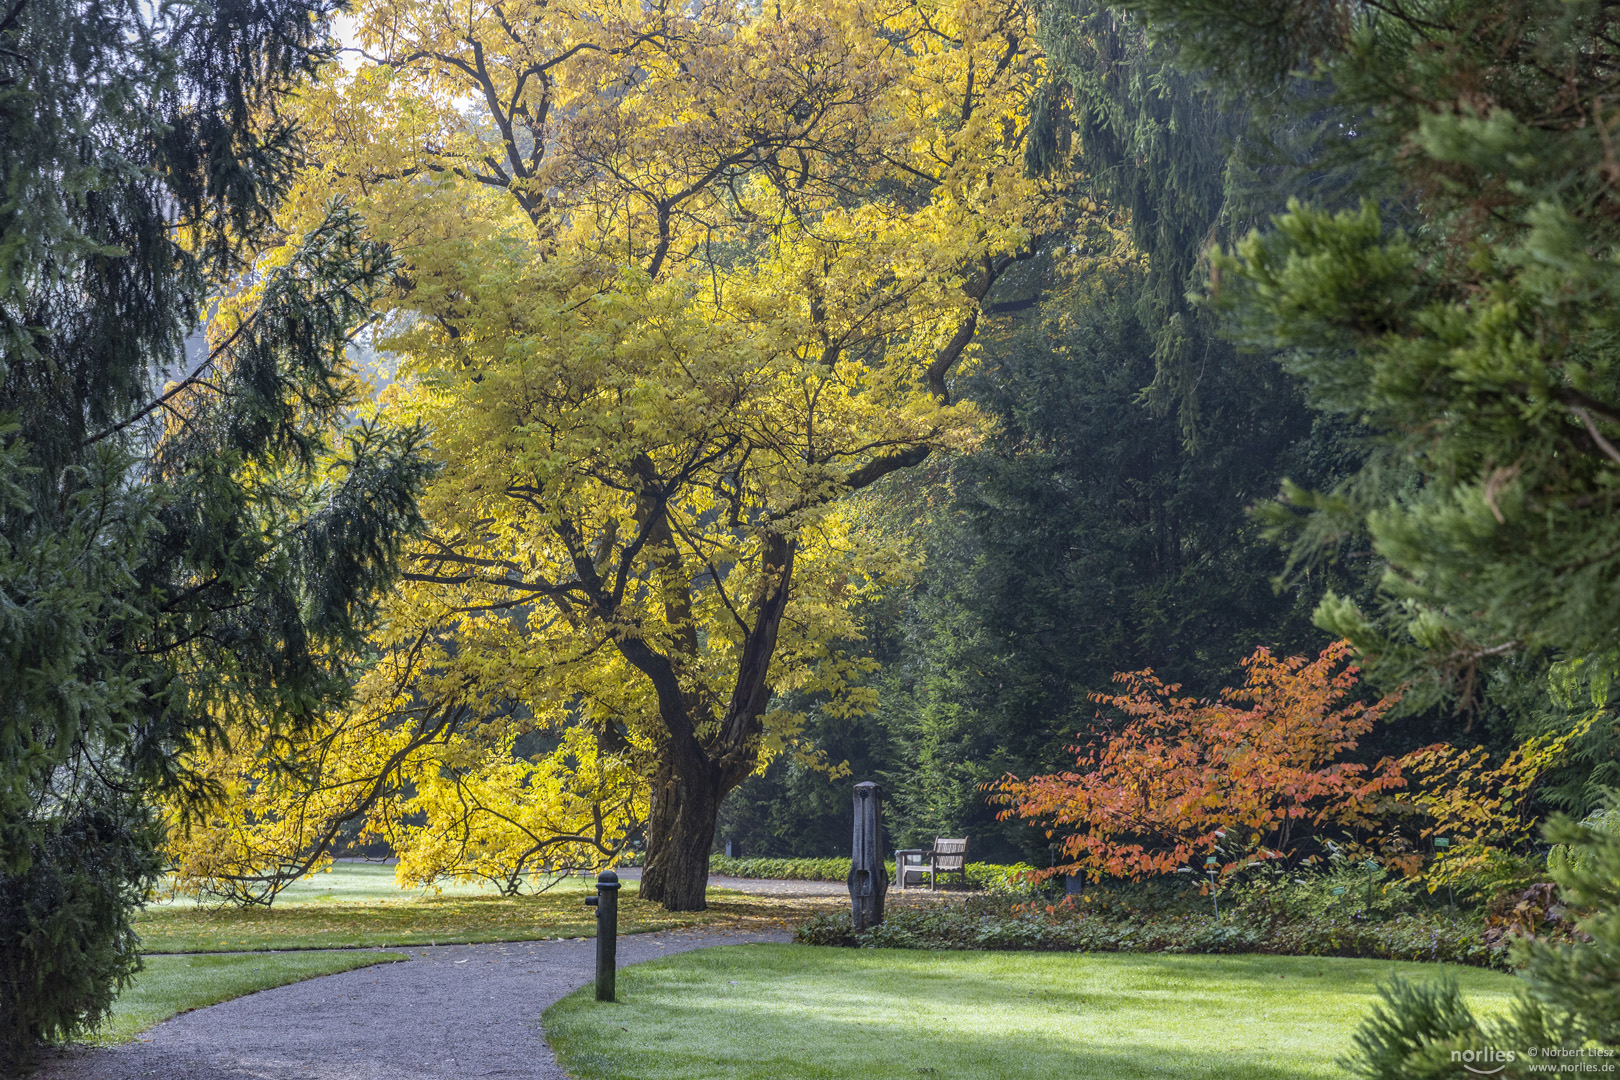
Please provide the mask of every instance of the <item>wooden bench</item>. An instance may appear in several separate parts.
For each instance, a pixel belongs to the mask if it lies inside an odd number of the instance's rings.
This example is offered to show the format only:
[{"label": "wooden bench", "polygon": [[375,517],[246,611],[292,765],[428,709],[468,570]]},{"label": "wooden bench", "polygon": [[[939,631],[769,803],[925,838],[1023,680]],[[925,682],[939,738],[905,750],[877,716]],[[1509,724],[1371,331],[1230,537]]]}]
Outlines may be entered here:
[{"label": "wooden bench", "polygon": [[967,885],[965,869],[968,839],[937,838],[932,849],[904,849],[896,851],[896,887],[903,889],[910,888],[909,875],[928,876],[931,888],[937,889],[940,874],[957,874],[963,884]]}]

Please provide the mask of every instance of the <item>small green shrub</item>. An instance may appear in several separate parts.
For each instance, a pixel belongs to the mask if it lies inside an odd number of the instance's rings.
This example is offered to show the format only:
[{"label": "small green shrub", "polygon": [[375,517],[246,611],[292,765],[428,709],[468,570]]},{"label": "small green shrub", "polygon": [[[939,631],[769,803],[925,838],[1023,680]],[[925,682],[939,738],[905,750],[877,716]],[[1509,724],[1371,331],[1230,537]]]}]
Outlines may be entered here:
[{"label": "small green shrub", "polygon": [[1044,892],[1049,887],[1043,886],[1038,889],[1030,884],[1026,877],[1037,869],[1026,862],[1007,865],[984,863],[967,863],[966,875],[971,888],[1001,893],[1021,894],[1036,891]]},{"label": "small green shrub", "polygon": [[12,873],[0,872],[0,1065],[21,1060],[37,1041],[64,1039],[94,1028],[110,1011],[115,996],[140,968],[139,941],[131,923],[135,912],[153,888],[159,869],[156,829],[148,812],[131,802],[111,800],[82,806],[66,817],[44,825],[30,849],[27,867]]},{"label": "small green shrub", "polygon": [[710,860],[710,871],[715,874],[745,878],[842,882],[847,880],[851,866],[850,858],[733,858],[715,854]]}]

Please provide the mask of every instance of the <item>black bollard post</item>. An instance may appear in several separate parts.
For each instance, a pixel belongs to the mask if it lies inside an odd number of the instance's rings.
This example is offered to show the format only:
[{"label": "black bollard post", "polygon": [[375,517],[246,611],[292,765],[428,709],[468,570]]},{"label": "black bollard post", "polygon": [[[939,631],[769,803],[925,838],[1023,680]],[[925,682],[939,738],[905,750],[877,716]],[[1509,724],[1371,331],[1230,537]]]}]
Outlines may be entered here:
[{"label": "black bollard post", "polygon": [[596,961],[596,1000],[610,1002],[615,1001],[617,916],[617,893],[621,886],[614,870],[605,870],[597,878],[598,896],[585,898],[586,905],[597,908]]},{"label": "black bollard post", "polygon": [[884,900],[888,883],[881,839],[881,787],[872,781],[854,785],[854,821],[851,871],[847,882],[851,896],[853,930],[858,933],[882,923],[884,916]]}]

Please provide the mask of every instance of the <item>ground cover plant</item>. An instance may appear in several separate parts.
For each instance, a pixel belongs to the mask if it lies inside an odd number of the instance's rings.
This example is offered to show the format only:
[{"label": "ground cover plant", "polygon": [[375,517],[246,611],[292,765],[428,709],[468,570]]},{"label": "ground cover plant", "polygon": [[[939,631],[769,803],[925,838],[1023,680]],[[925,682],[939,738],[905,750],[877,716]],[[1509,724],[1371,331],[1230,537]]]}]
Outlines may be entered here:
[{"label": "ground cover plant", "polygon": [[1528,935],[1552,942],[1572,942],[1579,916],[1550,884],[1500,888],[1488,902],[1455,905],[1408,877],[1341,858],[1332,859],[1326,871],[1291,873],[1265,862],[1228,877],[1213,898],[1205,881],[1178,875],[1090,884],[1066,896],[1050,886],[986,893],[950,903],[891,910],[884,924],[855,935],[848,912],[827,910],[799,927],[795,938],[804,944],[880,948],[1110,952],[1243,953],[1447,962],[1508,970],[1517,965],[1515,943]]},{"label": "ground cover plant", "polygon": [[[447,885],[441,889],[398,889],[390,867],[338,864],[331,871],[289,887],[272,906],[204,905],[185,898],[148,905],[134,923],[145,951],[151,953],[318,949],[509,941],[594,936],[595,913],[583,904],[591,883],[583,879],[568,880],[541,894],[509,896],[473,885]],[[779,926],[804,919],[819,908],[813,900],[746,896],[722,890],[713,891],[706,912],[671,913],[638,897],[636,883],[629,882],[620,893],[620,933],[637,933],[700,924]]]},{"label": "ground cover plant", "polygon": [[146,957],[141,971],[118,997],[107,1020],[88,1034],[84,1041],[103,1045],[126,1042],[149,1028],[177,1014],[301,980],[406,958],[398,954],[346,950],[330,952],[257,953],[245,955],[163,955]]},{"label": "ground cover plant", "polygon": [[1338,957],[1450,963],[1499,968],[1511,966],[1507,948],[1490,940],[1482,920],[1471,915],[1443,912],[1405,913],[1381,920],[1359,918],[1348,910],[1341,916],[1313,916],[1270,923],[1224,912],[1218,919],[1210,912],[1148,915],[1122,918],[1047,913],[1044,909],[1016,911],[1005,908],[988,911],[961,904],[891,911],[883,924],[856,935],[847,912],[824,912],[799,927],[795,939],[804,944],[935,950],[1051,951],[1110,953],[1258,954],[1309,957]]},{"label": "ground cover plant", "polygon": [[925,1069],[960,1080],[1025,1080],[1030,1077],[1076,1077],[1283,1080],[1341,1076],[1333,1061],[1348,1049],[1353,1029],[1373,999],[1376,983],[1394,973],[1451,971],[1466,999],[1485,1014],[1505,1006],[1515,980],[1495,972],[1352,960],[1232,956],[1019,955],[881,950],[820,950],[768,945],[707,950],[630,967],[619,974],[617,1004],[597,1004],[587,988],[554,1005],[544,1016],[546,1035],[570,1074],[584,1080],[664,1080],[700,1076],[714,1080],[844,1080],[850,1076],[915,1077]]}]

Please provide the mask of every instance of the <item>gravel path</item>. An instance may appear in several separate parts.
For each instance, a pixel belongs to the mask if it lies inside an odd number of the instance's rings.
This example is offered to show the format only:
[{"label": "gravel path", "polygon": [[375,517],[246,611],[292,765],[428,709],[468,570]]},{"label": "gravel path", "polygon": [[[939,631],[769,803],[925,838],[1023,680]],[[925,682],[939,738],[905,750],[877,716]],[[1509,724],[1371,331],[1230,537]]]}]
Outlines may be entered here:
[{"label": "gravel path", "polygon": [[[45,1058],[36,1080],[483,1080],[567,1080],[542,1036],[540,1014],[551,1004],[594,978],[594,940],[580,940],[409,948],[410,961],[372,966],[260,992],[173,1018],[144,1034],[139,1042],[115,1048],[65,1051]],[[617,950],[621,966],[712,945],[789,941],[788,933],[732,933],[693,929],[621,936]]]}]

